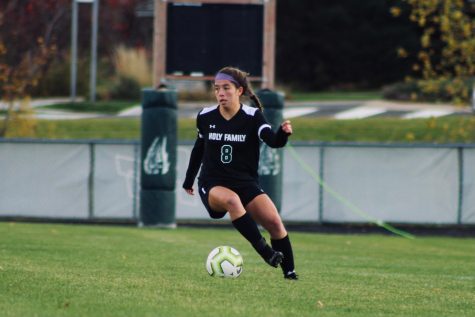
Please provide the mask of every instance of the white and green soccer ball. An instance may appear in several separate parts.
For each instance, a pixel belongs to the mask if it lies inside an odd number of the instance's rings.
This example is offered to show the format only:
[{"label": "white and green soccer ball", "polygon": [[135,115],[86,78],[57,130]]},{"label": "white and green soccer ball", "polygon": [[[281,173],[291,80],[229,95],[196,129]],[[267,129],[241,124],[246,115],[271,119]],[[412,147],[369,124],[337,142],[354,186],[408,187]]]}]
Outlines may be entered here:
[{"label": "white and green soccer ball", "polygon": [[229,246],[220,246],[215,248],[210,252],[206,261],[206,268],[209,275],[213,276],[233,278],[237,278],[242,273],[243,267],[243,259],[239,252],[235,249]]}]

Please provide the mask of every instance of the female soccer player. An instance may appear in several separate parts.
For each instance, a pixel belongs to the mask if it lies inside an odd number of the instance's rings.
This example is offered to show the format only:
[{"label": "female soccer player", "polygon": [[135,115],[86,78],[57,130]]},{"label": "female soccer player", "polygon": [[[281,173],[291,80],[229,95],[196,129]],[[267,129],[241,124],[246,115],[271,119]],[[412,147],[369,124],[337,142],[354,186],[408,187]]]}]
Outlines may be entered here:
[{"label": "female soccer player", "polygon": [[[214,84],[215,95],[219,105],[202,109],[197,116],[198,135],[190,159],[183,187],[188,194],[194,195],[193,182],[201,165],[201,171],[198,180],[198,189],[201,199],[211,218],[218,219],[229,213],[233,226],[246,238],[269,265],[276,267],[280,264],[286,279],[298,279],[295,272],[292,247],[286,230],[274,204],[258,183],[258,175],[259,149],[261,140],[271,147],[276,148],[285,146],[288,136],[293,133],[290,121],[284,121],[275,133],[262,115],[262,105],[253,92],[246,73],[236,68],[225,67],[216,74]],[[270,233],[272,248],[268,245],[258,229],[256,221]],[[240,103],[241,95],[247,95],[259,108],[251,107]]]}]

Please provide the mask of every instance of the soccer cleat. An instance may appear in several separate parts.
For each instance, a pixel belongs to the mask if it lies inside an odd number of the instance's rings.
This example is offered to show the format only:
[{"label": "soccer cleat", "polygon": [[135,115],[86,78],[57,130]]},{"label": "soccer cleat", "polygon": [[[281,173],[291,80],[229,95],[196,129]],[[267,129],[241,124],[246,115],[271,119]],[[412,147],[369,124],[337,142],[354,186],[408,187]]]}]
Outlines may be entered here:
[{"label": "soccer cleat", "polygon": [[264,238],[262,238],[255,244],[252,245],[264,260],[265,262],[274,267],[278,267],[281,262],[282,264],[282,261],[284,257],[283,253],[279,251],[276,251],[269,246],[266,242]]},{"label": "soccer cleat", "polygon": [[290,272],[286,272],[288,273],[284,274],[284,278],[286,279],[293,280],[298,280],[298,275],[294,272],[296,271],[292,271]]},{"label": "soccer cleat", "polygon": [[273,253],[270,258],[266,259],[266,262],[270,265],[277,268],[282,261],[284,256],[283,257],[283,253],[278,251],[273,251]]}]

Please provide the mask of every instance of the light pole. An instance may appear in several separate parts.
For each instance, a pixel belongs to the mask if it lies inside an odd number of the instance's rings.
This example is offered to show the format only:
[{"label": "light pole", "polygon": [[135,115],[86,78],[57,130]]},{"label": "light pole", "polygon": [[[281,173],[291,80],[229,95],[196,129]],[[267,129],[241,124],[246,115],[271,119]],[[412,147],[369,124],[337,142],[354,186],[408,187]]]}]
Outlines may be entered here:
[{"label": "light pole", "polygon": [[77,48],[78,26],[78,3],[92,3],[92,11],[91,15],[92,19],[91,54],[90,75],[90,101],[95,103],[96,95],[96,80],[97,58],[97,44],[98,22],[99,0],[72,0],[72,15],[71,38],[71,63],[70,96],[71,101],[75,102],[76,97],[77,75]]},{"label": "light pole", "polygon": [[70,84],[70,96],[71,102],[75,102],[76,96],[76,90],[77,68],[77,33],[78,23],[78,5],[76,0],[72,0],[72,14],[71,37],[71,61]]},{"label": "light pole", "polygon": [[97,54],[97,46],[98,24],[99,0],[93,0],[92,17],[92,27],[91,50],[91,54],[90,77],[90,102],[96,102],[96,86]]}]

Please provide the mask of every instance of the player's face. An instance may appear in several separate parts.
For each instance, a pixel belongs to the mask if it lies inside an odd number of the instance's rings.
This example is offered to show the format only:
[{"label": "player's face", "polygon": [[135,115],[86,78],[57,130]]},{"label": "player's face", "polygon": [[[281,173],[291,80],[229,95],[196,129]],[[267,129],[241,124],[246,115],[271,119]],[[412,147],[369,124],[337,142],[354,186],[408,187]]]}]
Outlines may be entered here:
[{"label": "player's face", "polygon": [[240,103],[239,98],[242,94],[243,88],[241,87],[237,88],[231,81],[225,80],[216,80],[214,85],[215,95],[218,102],[220,106],[227,107],[238,107]]}]

